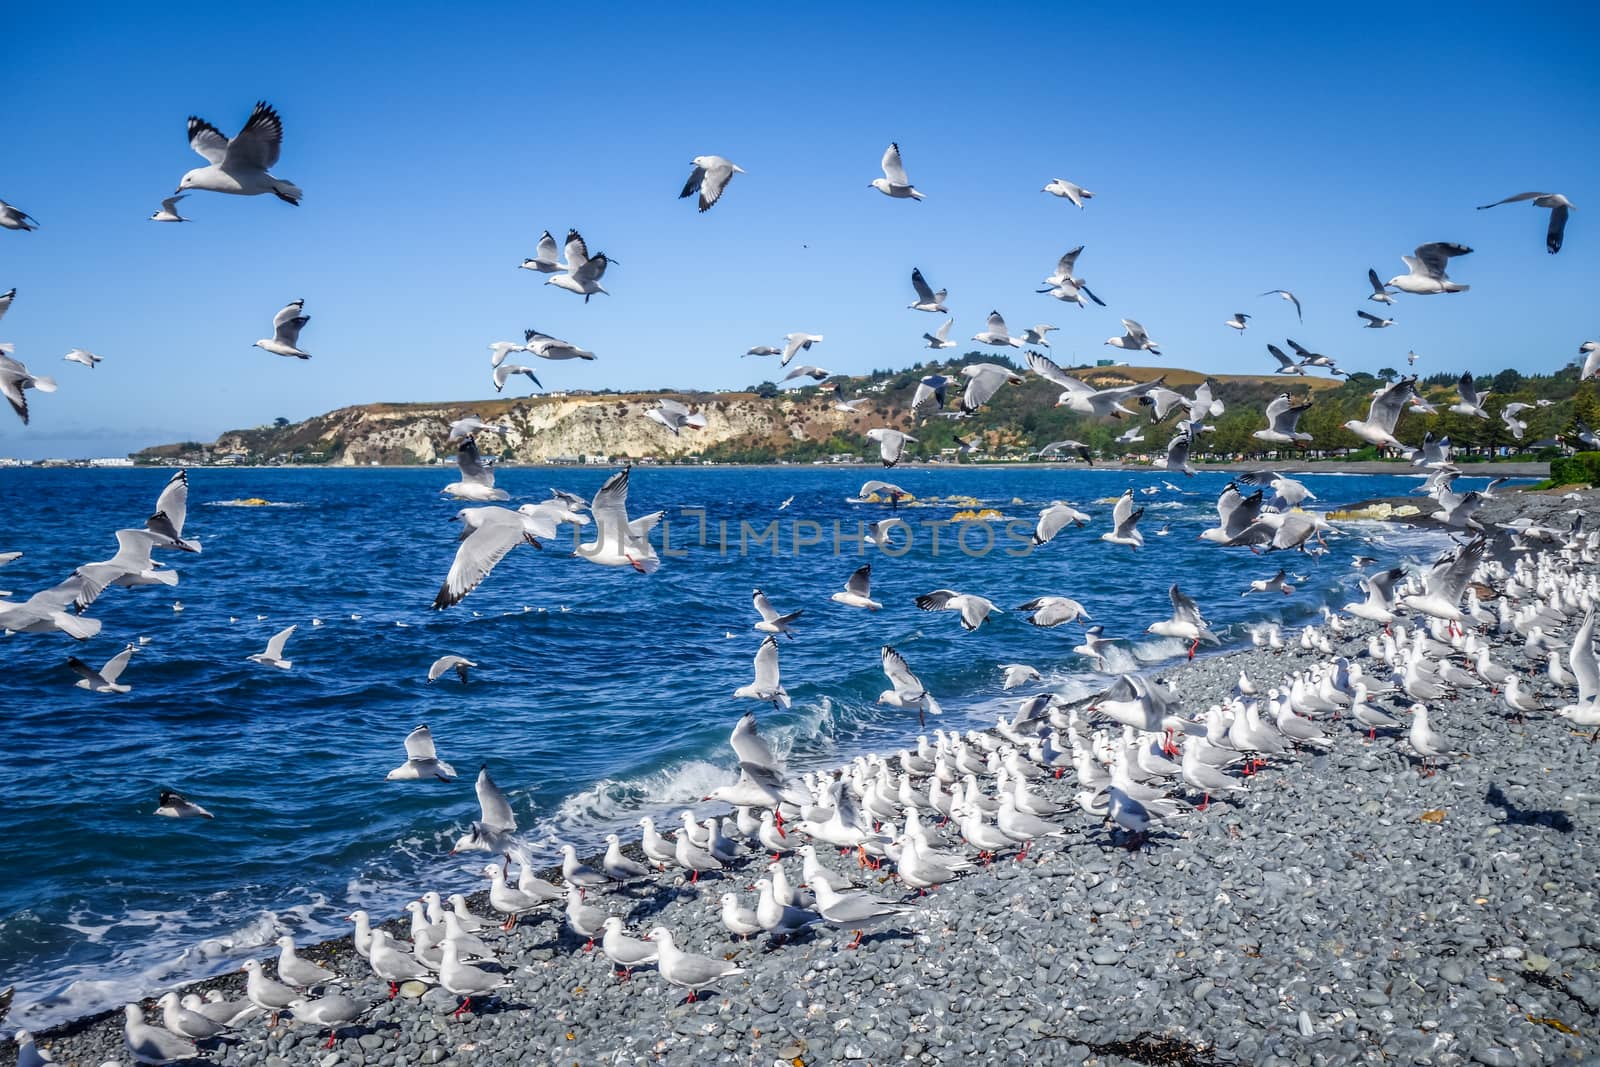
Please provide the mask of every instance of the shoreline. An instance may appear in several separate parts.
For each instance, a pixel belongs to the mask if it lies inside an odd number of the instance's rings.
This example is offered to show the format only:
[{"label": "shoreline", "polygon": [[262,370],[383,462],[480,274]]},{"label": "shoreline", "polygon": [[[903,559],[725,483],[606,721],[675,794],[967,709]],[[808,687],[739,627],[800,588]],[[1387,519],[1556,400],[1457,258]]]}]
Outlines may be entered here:
[{"label": "shoreline", "polygon": [[[633,1004],[641,1019],[652,1012],[657,1000],[664,1011],[663,1021],[669,1025],[666,1033],[657,1032],[649,1023],[641,1023],[640,1028],[649,1030],[648,1038],[672,1042],[687,1038],[689,1045],[678,1045],[677,1052],[706,1052],[710,1047],[694,1044],[702,1038],[719,1036],[742,1014],[754,1014],[763,1002],[758,997],[763,992],[771,992],[771,982],[760,983],[760,977],[772,978],[773,967],[780,971],[791,951],[802,950],[807,973],[816,973],[817,968],[842,975],[861,969],[857,961],[869,958],[876,964],[882,963],[911,986],[914,992],[908,994],[897,986],[886,999],[880,998],[880,1005],[887,1006],[903,1000],[915,1000],[918,1004],[927,1003],[927,1010],[920,1013],[921,1024],[932,1028],[929,1032],[937,1033],[940,1027],[959,1029],[966,1012],[989,1009],[969,1003],[957,1008],[957,996],[967,992],[959,982],[954,990],[947,989],[944,980],[949,974],[942,976],[921,966],[931,959],[937,963],[938,955],[946,951],[939,944],[947,937],[966,937],[980,932],[1005,940],[1007,916],[1021,916],[1028,920],[1048,918],[1042,928],[1047,930],[1070,919],[1087,920],[1089,927],[1078,932],[1085,937],[1104,942],[1110,937],[1090,938],[1093,934],[1109,935],[1114,932],[1125,940],[1133,936],[1130,932],[1154,923],[1158,928],[1164,919],[1171,920],[1159,907],[1135,908],[1124,907],[1125,901],[1114,893],[1118,884],[1137,887],[1144,878],[1159,877],[1161,868],[1172,866],[1168,859],[1179,865],[1218,859],[1206,850],[1220,846],[1225,851],[1234,850],[1235,834],[1247,835],[1243,840],[1253,840],[1258,837],[1269,840],[1279,836],[1269,810],[1262,823],[1253,823],[1243,818],[1245,808],[1223,807],[1220,816],[1224,829],[1219,832],[1210,819],[1219,812],[1199,813],[1179,825],[1176,830],[1184,835],[1174,840],[1158,839],[1149,850],[1126,854],[1110,846],[1103,831],[1096,828],[1074,809],[1063,820],[1072,830],[1062,847],[1045,846],[1039,854],[1039,862],[1025,866],[1009,862],[997,863],[994,868],[976,871],[938,890],[923,903],[924,908],[936,900],[957,898],[958,903],[944,908],[935,903],[923,921],[909,923],[910,939],[889,932],[871,937],[859,954],[841,952],[843,937],[830,932],[813,935],[788,948],[769,954],[739,946],[737,959],[741,965],[749,967],[755,977],[746,976],[729,983],[727,988],[717,990],[717,999],[694,1005],[674,1005],[674,992],[663,985],[657,976],[641,973],[635,984],[641,987],[648,985],[649,989],[643,994],[648,1008],[639,1008],[638,997],[630,995],[631,999],[623,1000],[621,992],[611,999],[619,1002],[614,1009],[605,1007],[603,993],[618,987],[611,986],[598,952],[592,957],[573,951],[580,945],[573,943],[571,934],[560,927],[560,912],[544,909],[519,927],[519,942],[522,946],[513,969],[519,978],[536,978],[542,973],[545,979],[541,984],[554,994],[567,978],[565,1001],[572,1015],[565,1017],[575,1025],[580,1016],[601,1030],[610,1010],[620,1010],[622,1004]],[[675,873],[646,880],[637,888],[643,892],[627,891],[622,894],[610,889],[594,894],[601,901],[598,905],[618,915],[617,903],[628,901],[635,902],[635,911],[643,910],[650,920],[628,921],[630,933],[638,934],[645,921],[656,921],[657,914],[664,916],[661,920],[681,934],[684,926],[693,925],[697,933],[689,938],[691,951],[717,951],[736,948],[734,940],[717,926],[715,917],[692,912],[704,912],[706,903],[725,890],[739,891],[746,905],[750,904],[749,895],[742,890],[759,866],[754,860],[746,861],[737,878],[711,879],[702,892],[691,892],[680,886],[682,875]],[[1344,736],[1345,731],[1339,731],[1339,742],[1328,756],[1309,757],[1304,761],[1309,765],[1286,771],[1279,767],[1264,774],[1284,777],[1282,786],[1269,780],[1266,789],[1253,789],[1244,795],[1253,818],[1261,807],[1271,808],[1279,798],[1279,789],[1294,789],[1300,787],[1302,777],[1326,785],[1332,785],[1349,770],[1390,770],[1389,788],[1372,795],[1382,797],[1379,808],[1387,808],[1395,793],[1404,794],[1403,801],[1407,802],[1419,791],[1448,785],[1457,769],[1453,764],[1440,776],[1440,780],[1410,780],[1390,756],[1394,744],[1357,747],[1353,740]],[[352,1036],[340,1042],[340,1050],[388,1049],[380,1035],[389,1035],[391,1023],[397,1029],[403,1029],[420,1016],[427,1021],[426,1029],[429,1042],[436,1042],[441,1035],[452,1040],[457,1037],[467,1041],[481,1040],[492,1035],[504,1040],[508,1026],[501,1024],[516,1019],[525,1024],[529,1021],[526,1016],[533,1014],[536,1020],[549,1013],[534,1008],[498,1007],[481,1015],[470,1015],[461,1023],[452,1023],[423,998],[423,1005],[409,1005],[403,999],[378,1009],[377,1015],[364,1026],[351,1029]],[[1223,652],[1196,660],[1193,664],[1170,662],[1141,670],[1141,674],[1174,678],[1186,714],[1191,715],[1204,709],[1195,705],[1224,691],[1230,678],[1241,666],[1256,676],[1258,671],[1270,678],[1306,658],[1297,648],[1276,657],[1258,650],[1246,648]],[[1078,1050],[1087,1049],[1090,1055],[1102,1055],[1095,1049],[1121,1041],[1135,1042],[1128,1049],[1135,1051],[1139,1035],[1136,1029],[1101,1026],[1107,1014],[1115,1018],[1115,1012],[1096,1012],[1093,1005],[1079,1005],[1074,1007],[1070,1018],[1080,1026],[1069,1034],[1061,1029],[1064,1019],[1053,1017],[1039,1005],[1030,1005],[1031,1016],[1023,1020],[1014,1020],[1028,1036],[1016,1038],[1029,1043],[1030,1054],[1047,1055],[1061,1053],[1072,1057],[1071,1062],[1079,1061]],[[57,1045],[57,1061],[99,1063],[94,1057],[116,1046],[111,1055],[120,1055],[120,1012],[113,1010],[83,1017],[39,1033],[42,1045]],[[813,1052],[813,1027],[803,1026],[798,1029],[784,1026],[785,1011],[780,1009],[791,1000],[785,992],[776,997],[776,1007],[764,1014],[775,1017],[773,1028],[756,1027],[755,1044],[751,1047],[750,1062],[771,1062],[773,1052],[780,1053],[798,1047],[805,1062],[830,1062],[829,1052]],[[227,1058],[215,1062],[258,1063],[259,1059],[240,1058],[248,1049],[259,1053],[263,1047],[276,1048],[278,1059],[291,1054],[293,1058],[283,1062],[315,1062],[310,1056],[317,1035],[311,1029],[281,1028],[277,1033],[290,1035],[285,1038],[263,1039],[261,1020],[257,1019],[244,1028],[245,1041],[239,1046],[230,1046],[226,1051]],[[1021,912],[1011,906],[1012,897],[1007,898],[1006,906],[997,911],[991,905],[997,895],[1022,892],[1024,898],[1031,896],[1017,883],[1026,881],[1023,876],[1031,872],[1037,876],[1033,881],[1056,887],[1065,886],[1093,889],[1111,883],[1114,899],[1111,906],[1102,909],[1103,900],[1084,900],[1081,913],[1066,909],[1057,913],[1047,892],[1041,900],[1039,893],[1033,893]],[[364,962],[354,955],[348,937],[300,947],[301,954],[325,963],[332,961],[336,970],[347,978],[356,978],[355,988],[370,996],[376,983]],[[868,1035],[862,1037],[857,1031],[858,1043],[855,1047],[843,1041],[820,1046],[833,1049],[832,1059],[849,1058],[850,1051],[865,1052],[868,1060],[879,1061],[884,1057],[899,1058],[914,1044],[919,1046],[918,1057],[935,1048],[934,1043],[914,1040],[900,1045],[900,1053],[892,1056],[889,1047],[878,1048],[882,1040],[870,1038],[870,1033],[883,1034],[883,1030],[873,1027]],[[1126,951],[1102,944],[1088,954],[1079,953],[1081,966],[1073,973],[1062,978],[1085,979],[1108,977],[1110,973],[1123,969],[1121,957]],[[1485,730],[1469,730],[1454,721],[1456,713],[1452,710],[1441,729],[1461,740],[1483,737],[1490,728],[1499,729],[1500,725],[1493,701],[1477,701],[1488,706],[1470,709],[1481,721],[1476,724]],[[1004,982],[994,977],[989,970],[966,968],[961,979],[971,978],[987,991],[1006,985],[1028,968],[1009,968],[1005,959],[999,962],[991,959],[987,963],[996,973],[1006,975]],[[538,1051],[535,1058],[560,1054],[560,1058],[570,1062],[573,1057],[565,1055],[570,1051],[576,1056],[581,1048],[590,1054],[577,1056],[578,1062],[592,1062],[600,1048],[611,1047],[602,1042],[596,1046],[597,1034],[570,1040],[590,1043],[575,1045],[552,1045]],[[1197,995],[1194,990],[1210,979],[1203,977],[1190,985],[1186,997],[1180,998],[1176,1006],[1191,1011],[1208,1011],[1215,1000],[1210,994],[1226,987],[1225,983],[1210,982],[1210,988]],[[180,987],[186,991],[200,991],[211,988],[222,988],[237,996],[242,988],[242,979],[237,971],[230,971]],[[1556,1007],[1550,1007],[1553,1018],[1560,1015],[1558,1007],[1569,1002],[1584,1005],[1589,1018],[1577,1017],[1575,1028],[1583,1032],[1585,1020],[1592,1028],[1594,1011],[1600,1008],[1600,995],[1591,995],[1580,990],[1583,995],[1572,995],[1570,983],[1566,1001],[1555,998]],[[1548,713],[1537,714],[1520,729],[1523,734],[1548,737],[1561,729],[1562,719],[1551,722]],[[831,1003],[822,1009],[821,1015],[832,1024],[841,1021],[837,1009],[840,1004],[855,1003],[853,998],[866,994],[859,990],[839,997],[823,997]],[[1048,783],[1038,787],[1039,791],[1060,800],[1070,799],[1071,774],[1054,788]],[[1365,995],[1374,992],[1370,988],[1355,998],[1354,1006],[1362,1009],[1358,1017],[1370,1014],[1370,1009],[1388,1005],[1388,999],[1381,1003]],[[1048,984],[1055,985],[1060,979],[1049,978],[1053,971],[1052,960],[1058,950],[1051,945],[1049,958],[1039,958],[1029,961],[1037,965],[1030,975],[1042,967]],[[1300,842],[1292,840],[1266,846],[1262,854],[1253,856],[1253,861],[1260,861],[1262,871],[1274,860],[1273,848],[1286,848]],[[488,915],[487,890],[472,893],[470,897],[475,912]],[[1155,1034],[1181,1035],[1183,1041],[1192,1041],[1193,1029],[1187,1026],[1167,1029],[1152,1028]],[[1341,644],[1354,658],[1358,658],[1368,627],[1362,626],[1362,638],[1346,640]],[[1533,978],[1523,980],[1529,988],[1523,994],[1543,998],[1552,987],[1541,985]],[[1570,505],[1553,496],[1541,499],[1550,514],[1570,510]],[[1505,831],[1497,830],[1490,834],[1467,838],[1461,845],[1475,844],[1485,848],[1489,839]],[[1471,795],[1452,796],[1445,819],[1448,823],[1450,807],[1465,807],[1472,799]],[[407,923],[397,918],[374,924],[396,931],[403,931]],[[1468,746],[1484,752],[1483,763],[1489,762],[1495,750],[1486,745],[1469,742]],[[1592,943],[1584,936],[1576,947],[1583,949],[1600,948],[1600,929]],[[869,876],[868,885],[881,894],[890,894],[890,887]],[[1203,936],[1184,929],[1184,922],[1174,922],[1170,930],[1180,932],[1185,942],[1190,936]],[[764,1061],[755,1054],[764,1047],[760,1038],[763,1033],[774,1035],[775,1041],[762,1053]],[[846,872],[835,855],[826,859],[836,872],[857,874],[853,868]],[[1283,1036],[1296,1029],[1302,1029],[1297,1018],[1286,1028],[1280,1023],[1276,1032]],[[1496,501],[1498,511],[1526,512],[1527,508],[1516,508],[1504,501]],[[540,876],[559,883],[559,868],[547,868]],[[1245,959],[1261,959],[1267,954],[1265,948],[1257,942],[1254,957],[1245,952]],[[1075,995],[1071,982],[1057,991],[1063,999]],[[1232,868],[1236,879],[1249,870],[1249,864],[1236,864]],[[1501,957],[1515,975],[1517,960],[1526,957]],[[792,860],[786,864],[794,881],[798,881],[798,865]],[[793,987],[796,974],[780,974],[780,981]],[[632,841],[626,851],[640,859],[638,841]],[[85,1059],[63,1058],[63,1053],[76,1053],[80,1047]],[[1340,754],[1350,758],[1329,768],[1328,762]],[[1405,849],[1390,857],[1396,863],[1405,862]],[[1373,813],[1364,811],[1374,800],[1368,799],[1360,806],[1362,818]],[[361,1051],[342,1062],[361,1063]],[[524,990],[518,987],[512,995],[512,999],[523,1000]],[[1496,552],[1503,550],[1505,537],[1496,537]],[[1578,771],[1585,763],[1580,753],[1572,769]],[[1328,800],[1325,789],[1317,789],[1316,800]],[[443,1052],[444,1046],[434,1043],[426,1045],[430,1055],[435,1048]],[[936,1022],[941,1016],[941,1002],[943,1015],[955,1016],[954,1021]],[[1226,884],[1220,884],[1217,892],[1233,896]],[[10,1063],[9,1050],[0,1053],[0,1062]],[[585,989],[590,986],[595,986],[593,999],[586,999]],[[713,809],[702,806],[695,809],[702,817]],[[366,1037],[380,1037],[378,1045],[369,1046]],[[730,1005],[743,1002],[745,1011],[733,1011]],[[802,1022],[809,1022],[812,1018],[809,1004]],[[467,1036],[467,1031],[453,1028],[472,1026],[474,1036]],[[1052,1052],[1047,1042],[1059,1042],[1061,1047]],[[972,1055],[961,1051],[958,1039],[953,1054]],[[1496,653],[1497,659],[1511,654],[1508,649]],[[446,1053],[438,1059],[423,1062],[443,1062],[451,1053]],[[841,1016],[846,1021],[854,1017],[848,1009]],[[1195,906],[1204,909],[1207,902],[1196,899]],[[1312,1023],[1313,1036],[1320,1031],[1315,1019]],[[636,1053],[643,1053],[648,1044],[633,1048]],[[1190,958],[1186,951],[1178,953],[1178,960]],[[721,1054],[735,1052],[724,1043]],[[514,1056],[509,1062],[525,1062],[524,1057]],[[1557,838],[1551,847],[1569,844]],[[702,1033],[707,1026],[719,1031],[711,1034]],[[1591,507],[1600,497],[1588,495]],[[1595,968],[1592,955],[1588,959],[1590,971]],[[1557,810],[1558,805],[1543,809],[1547,813]],[[1213,1047],[1215,1043],[1201,1039],[1200,1043]],[[1533,809],[1533,804],[1520,804],[1523,809]],[[1530,780],[1521,782],[1524,788],[1530,788]],[[1581,1044],[1576,1047],[1592,1050],[1592,1046]],[[1523,973],[1544,976],[1544,971]],[[1189,912],[1185,908],[1180,918],[1187,918]],[[1397,945],[1408,944],[1404,939],[1397,939]],[[1413,503],[1422,498],[1408,498],[1407,503]],[[1550,960],[1549,953],[1543,953],[1540,958]],[[557,925],[552,938],[552,919]],[[936,1055],[952,1050],[943,1047]],[[1480,789],[1476,796],[1481,798],[1486,794]],[[715,931],[704,937],[707,927]],[[535,933],[538,937],[530,943],[529,937]],[[976,912],[968,913],[969,906],[977,908]],[[1167,965],[1179,966],[1170,958]],[[1197,691],[1206,695],[1198,698],[1194,695]],[[1234,1051],[1235,1058],[1242,1058],[1239,1051]],[[1081,885],[1074,881],[1084,875]],[[621,986],[623,992],[630,990],[630,986]],[[499,954],[505,959],[508,954],[502,950]],[[1415,823],[1416,816],[1413,812],[1410,822]],[[1038,1027],[1030,1026],[1031,1021],[1039,1023]],[[1508,988],[1504,992],[1509,997],[1512,991]],[[1059,951],[1069,953],[1065,945]],[[1429,810],[1445,805],[1432,805]],[[576,1033],[580,1027],[566,1032]],[[1137,1062],[1158,1062],[1152,1059]],[[1552,862],[1546,858],[1545,867]],[[983,981],[988,974],[991,981]],[[1301,1036],[1298,1040],[1312,1040]],[[499,949],[504,942],[495,944]],[[1478,763],[1470,760],[1469,766]],[[943,923],[943,933],[938,932]],[[1042,908],[1042,914],[1034,914]]]}]

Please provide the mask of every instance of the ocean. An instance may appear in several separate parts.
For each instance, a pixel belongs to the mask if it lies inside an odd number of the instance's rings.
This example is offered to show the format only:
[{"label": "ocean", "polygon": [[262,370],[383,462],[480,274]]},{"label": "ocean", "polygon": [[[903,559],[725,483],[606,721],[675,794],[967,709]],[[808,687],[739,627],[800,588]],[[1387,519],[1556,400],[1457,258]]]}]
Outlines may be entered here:
[{"label": "ocean", "polygon": [[[1038,630],[1012,608],[1037,595],[1073,596],[1122,644],[1113,666],[1127,670],[1183,657],[1183,644],[1143,632],[1168,614],[1171,582],[1195,598],[1229,646],[1248,641],[1246,626],[1266,619],[1297,626],[1358,596],[1352,555],[1373,555],[1381,564],[1428,559],[1444,543],[1442,534],[1373,523],[1347,523],[1321,560],[1291,552],[1261,557],[1200,542],[1228,474],[1202,473],[1168,490],[1166,472],[986,467],[895,469],[886,476],[916,496],[973,498],[899,508],[907,523],[887,553],[858,541],[859,525],[889,516],[887,506],[848,502],[875,468],[638,468],[633,471],[629,514],[667,510],[661,570],[649,576],[574,559],[571,540],[513,551],[466,601],[441,613],[429,608],[455,553],[455,504],[437,494],[455,469],[193,469],[186,537],[202,541],[204,554],[161,552],[180,584],[107,591],[89,611],[104,627],[91,641],[25,633],[0,639],[10,769],[8,861],[0,872],[0,983],[18,986],[11,1022],[38,1028],[236,965],[286,931],[302,943],[348,931],[353,907],[387,917],[421,892],[482,889],[485,854],[446,854],[477,810],[471,781],[482,764],[509,793],[535,856],[556,858],[558,840],[588,852],[612,829],[628,837],[641,814],[674,815],[737,772],[726,735],[747,709],[794,769],[835,765],[862,751],[896,751],[917,737],[915,713],[879,705],[881,644],[898,647],[946,711],[927,728],[986,727],[1030,688],[1002,695],[997,663],[1032,663],[1056,691],[1083,696],[1105,683],[1073,649],[1082,625]],[[171,470],[0,469],[0,550],[26,553],[0,573],[18,600],[115,551],[114,529],[142,526]],[[730,696],[752,676],[756,586],[782,611],[803,610],[794,640],[781,639],[781,673],[794,705],[785,712]],[[497,478],[516,503],[544,499],[552,486],[592,497],[608,468],[506,468]],[[408,731],[426,722],[459,781],[387,783]],[[1320,508],[1415,491],[1412,476],[1306,475]],[[1006,612],[966,634],[954,613],[921,613],[912,598],[941,586],[988,596]],[[105,696],[75,688],[68,655],[98,666],[129,643],[143,641],[122,679],[132,692]],[[1056,498],[1082,506],[1096,521],[1029,553],[1023,531]],[[1144,550],[1101,543],[1115,494],[1142,488]],[[876,613],[829,602],[861,563],[871,561]],[[214,821],[154,818],[159,789],[172,787],[216,814]],[[246,661],[273,633],[293,623],[288,672]],[[449,652],[478,662],[469,682],[424,680],[429,663]],[[1239,593],[1280,566],[1305,576],[1294,595]],[[1003,517],[985,529],[935,525],[975,501]]]}]

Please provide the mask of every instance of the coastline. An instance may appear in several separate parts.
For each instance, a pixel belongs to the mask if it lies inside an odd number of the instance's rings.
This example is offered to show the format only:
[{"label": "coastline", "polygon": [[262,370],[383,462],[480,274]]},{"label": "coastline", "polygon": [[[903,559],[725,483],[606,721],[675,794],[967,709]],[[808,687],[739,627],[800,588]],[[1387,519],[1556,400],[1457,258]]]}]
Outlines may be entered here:
[{"label": "coastline", "polygon": [[[1416,777],[1392,740],[1369,744],[1342,728],[1332,753],[1266,771],[1239,804],[1195,814],[1139,852],[1124,852],[1075,808],[1063,820],[1072,830],[1061,846],[1043,846],[1026,865],[1005,860],[934,891],[904,936],[891,930],[871,936],[859,952],[841,951],[846,935],[822,932],[775,952],[737,943],[716,924],[714,900],[725,889],[741,892],[760,867],[756,860],[692,893],[677,873],[597,894],[599,907],[628,917],[630,933],[660,920],[698,952],[729,953],[751,971],[697,1005],[677,1005],[678,993],[647,972],[619,987],[547,909],[514,934],[516,984],[506,1002],[454,1023],[437,1001],[389,1003],[339,1044],[337,1061],[475,1062],[478,1042],[492,1042],[495,1062],[683,1059],[711,1054],[741,1062],[942,1059],[999,1049],[1058,1062],[1148,1062],[1158,1036],[1236,1063],[1305,1048],[1342,1063],[1395,1040],[1422,1050],[1407,1025],[1436,1049],[1446,1024],[1419,1014],[1421,1003],[1471,985],[1588,1035],[1600,1006],[1592,976],[1600,937],[1588,881],[1577,878],[1587,826],[1559,830],[1581,815],[1590,759],[1548,712],[1513,725],[1491,698],[1466,699],[1442,716],[1439,728],[1477,754],[1430,780]],[[1239,668],[1272,679],[1311,657],[1243,649],[1144,671],[1173,681],[1190,715],[1226,692]],[[259,1018],[214,1063],[322,1062],[318,1031],[284,1026],[269,1040]],[[37,1035],[62,1064],[121,1056],[119,1011],[85,1017]],[[1535,910],[1575,915],[1576,944],[1537,943],[1527,927],[1524,876],[1536,864],[1545,874]],[[1477,912],[1438,888],[1462,886],[1464,868],[1490,883],[1502,926],[1495,932],[1456,936]],[[352,979],[363,997],[379,998],[379,985],[344,937],[300,950]],[[1553,1051],[1594,1050],[1547,1024],[1524,1023],[1515,1037]],[[1556,496],[1497,503],[1493,514],[1557,514],[1573,506]],[[1406,964],[1387,986],[1367,981],[1361,970],[1387,960]],[[237,972],[203,980],[185,989],[243,989]],[[1456,983],[1444,963],[1475,952],[1475,970]],[[1037,791],[1068,804],[1074,786],[1070,775]],[[1286,981],[1309,1006],[1287,1014],[1279,1000]],[[1340,650],[1360,661],[1363,635],[1340,642]],[[1490,786],[1515,802],[1496,818]],[[865,885],[899,898],[878,874],[866,874]],[[1380,826],[1391,832],[1367,849],[1362,832]],[[1445,810],[1443,823],[1419,823],[1419,812]],[[1284,928],[1278,910],[1310,909]],[[487,915],[486,891],[472,894],[473,910]],[[1506,848],[1523,850],[1511,865],[1493,858]],[[629,1017],[630,1034],[611,1033],[608,1023]],[[1542,971],[1521,966],[1534,956],[1550,964]],[[1283,975],[1263,961],[1292,961]]]}]

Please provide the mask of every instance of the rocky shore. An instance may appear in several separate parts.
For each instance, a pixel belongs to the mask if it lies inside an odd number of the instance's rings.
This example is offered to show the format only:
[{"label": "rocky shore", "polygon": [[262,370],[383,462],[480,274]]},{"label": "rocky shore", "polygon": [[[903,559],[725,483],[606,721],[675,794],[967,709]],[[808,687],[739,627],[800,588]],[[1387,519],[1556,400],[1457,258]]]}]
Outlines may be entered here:
[{"label": "rocky shore", "polygon": [[[1600,910],[1594,879],[1600,818],[1599,746],[1552,709],[1571,700],[1524,651],[1521,635],[1485,635],[1496,660],[1520,672],[1545,709],[1518,721],[1486,686],[1435,701],[1431,720],[1453,749],[1437,775],[1423,776],[1402,735],[1369,736],[1349,720],[1324,722],[1332,747],[1273,759],[1237,793],[1167,823],[1140,845],[1074,805],[1074,774],[1035,781],[1032,791],[1064,805],[1065,836],[1040,843],[1019,862],[1008,853],[919,899],[882,872],[819,848],[832,870],[915,909],[905,922],[872,930],[858,949],[847,949],[850,932],[820,928],[781,946],[734,939],[718,921],[720,895],[747,892],[769,857],[759,851],[693,887],[676,871],[589,893],[588,903],[623,919],[631,935],[664,925],[687,950],[729,959],[745,969],[692,1003],[648,967],[619,982],[605,958],[565,927],[559,904],[491,942],[511,985],[453,1018],[458,998],[439,990],[391,999],[346,938],[300,951],[343,976],[348,992],[376,1007],[327,1050],[322,1029],[257,1017],[203,1050],[204,1061],[246,1067],[431,1064],[847,1063],[1258,1064],[1408,1063],[1509,1065],[1594,1062],[1600,1051]],[[1247,649],[1158,670],[1191,716],[1228,697],[1243,670],[1262,688],[1328,655],[1303,650],[1293,633],[1287,650]],[[58,1064],[128,1062],[118,1013],[78,1021],[37,1038]],[[1521,515],[1563,526],[1572,507],[1600,515],[1600,492],[1508,495],[1479,514],[1484,522]],[[1389,676],[1366,652],[1373,625],[1353,622],[1329,640],[1370,676]],[[1372,701],[1402,719],[1409,697],[1386,693]],[[200,982],[242,997],[242,974]],[[802,881],[798,858],[785,860],[791,882]],[[942,831],[946,848],[962,848],[952,826]],[[481,893],[472,908],[490,914]]]}]

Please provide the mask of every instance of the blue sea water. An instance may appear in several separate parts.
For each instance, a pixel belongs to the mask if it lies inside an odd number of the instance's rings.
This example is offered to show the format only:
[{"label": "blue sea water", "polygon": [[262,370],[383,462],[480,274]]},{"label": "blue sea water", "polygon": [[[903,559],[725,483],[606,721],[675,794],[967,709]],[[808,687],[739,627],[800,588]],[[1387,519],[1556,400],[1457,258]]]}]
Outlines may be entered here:
[{"label": "blue sea water", "polygon": [[[848,502],[871,468],[636,468],[629,513],[667,509],[672,548],[654,576],[573,559],[571,542],[513,550],[478,591],[447,612],[429,610],[455,549],[454,505],[437,494],[453,470],[194,469],[186,536],[203,542],[204,554],[161,553],[181,577],[177,588],[110,589],[90,610],[104,631],[82,644],[58,634],[0,638],[8,782],[6,863],[0,869],[0,984],[17,983],[13,1022],[36,1027],[113,1005],[166,984],[230,968],[286,931],[303,941],[346,931],[353,907],[388,916],[424,889],[480,889],[484,854],[448,857],[449,845],[477,811],[471,781],[482,763],[508,792],[537,855],[554,856],[557,837],[585,847],[647,813],[673,812],[735,776],[726,734],[746,709],[796,768],[831,765],[860,751],[899,749],[919,733],[914,714],[873,703],[884,687],[878,647],[896,645],[947,710],[928,727],[988,725],[1015,700],[1001,695],[998,662],[1031,662],[1057,690],[1082,695],[1102,683],[1073,652],[1082,626],[1036,629],[1011,608],[1038,594],[1072,595],[1124,644],[1123,670],[1183,655],[1181,643],[1143,634],[1169,611],[1166,588],[1177,580],[1231,644],[1260,619],[1296,624],[1353,598],[1355,552],[1387,562],[1431,556],[1440,536],[1388,525],[1349,524],[1321,560],[1293,553],[1261,558],[1199,542],[1227,474],[1202,474],[1169,491],[1163,472],[994,468],[897,469],[891,479],[919,497],[965,495],[1028,525],[1052,499],[1073,500],[1097,520],[1029,554],[999,526],[992,552],[977,528],[957,547],[948,526],[935,553],[928,521],[948,518],[956,504],[902,507],[913,538],[897,557],[854,540],[860,524],[887,516],[887,507]],[[0,549],[26,553],[0,574],[19,599],[115,552],[114,529],[142,525],[170,471],[0,469]],[[782,611],[803,610],[796,640],[781,641],[782,677],[795,702],[786,712],[732,699],[759,643],[749,594],[759,585]],[[463,777],[455,783],[385,783],[408,731],[424,722]],[[498,478],[516,502],[544,499],[552,485],[591,497],[608,470],[508,468]],[[942,586],[984,594],[1008,611],[969,635],[951,613],[920,613],[912,597]],[[1308,475],[1321,507],[1416,490],[1414,477]],[[99,665],[128,643],[146,638],[123,677],[132,693],[100,696],[74,687],[69,654]],[[1130,485],[1143,489],[1145,549],[1103,544],[1112,498]],[[881,613],[848,608],[827,599],[867,560]],[[214,812],[215,821],[153,818],[160,788],[173,787]],[[247,662],[272,634],[294,622],[289,672]],[[449,652],[479,663],[469,682],[424,683],[428,664]],[[1292,597],[1239,594],[1281,565],[1308,577]],[[777,539],[753,540],[776,520]],[[233,506],[255,496],[276,506]]]}]

